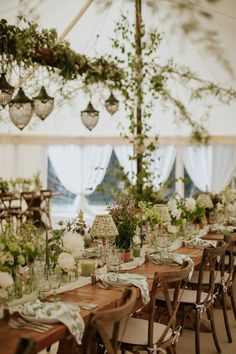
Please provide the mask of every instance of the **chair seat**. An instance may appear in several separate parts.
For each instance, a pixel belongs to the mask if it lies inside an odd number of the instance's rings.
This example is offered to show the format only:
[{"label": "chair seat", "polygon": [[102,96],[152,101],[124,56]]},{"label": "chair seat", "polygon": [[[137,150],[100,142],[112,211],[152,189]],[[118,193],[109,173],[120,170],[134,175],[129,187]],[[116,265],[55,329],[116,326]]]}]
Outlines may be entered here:
[{"label": "chair seat", "polygon": [[[127,325],[125,322],[121,323],[120,331],[119,332],[120,336],[119,340],[122,340],[122,343],[127,344],[131,344],[139,346],[147,346],[148,344],[148,321],[146,320],[134,318],[129,318],[127,322]],[[153,344],[157,343],[160,338],[166,327],[165,325],[155,322],[154,321],[153,338]],[[172,331],[173,330],[169,329],[162,343],[168,341],[172,336]],[[124,326],[125,328],[124,335],[122,336]],[[110,327],[109,331],[110,337],[111,335],[111,329]]]},{"label": "chair seat", "polygon": [[[210,278],[210,272],[208,271],[204,271],[203,276],[202,284],[209,284]],[[198,271],[194,271],[193,275],[190,281],[188,281],[188,283],[197,284],[198,282],[199,273]],[[216,272],[215,284],[220,284],[221,280],[221,272],[219,271]],[[229,277],[229,273],[225,272],[224,275],[225,280],[226,282]]]},{"label": "chair seat", "polygon": [[[196,303],[196,299],[197,291],[195,290],[191,290],[185,289],[181,298],[181,303],[195,304]],[[201,303],[203,303],[206,298],[208,294],[205,292],[201,292]],[[159,292],[157,295],[157,300],[159,300],[164,301],[164,297],[163,293]],[[169,293],[171,300],[173,299],[174,289],[170,289],[169,292]],[[180,294],[181,296],[181,291]]]}]

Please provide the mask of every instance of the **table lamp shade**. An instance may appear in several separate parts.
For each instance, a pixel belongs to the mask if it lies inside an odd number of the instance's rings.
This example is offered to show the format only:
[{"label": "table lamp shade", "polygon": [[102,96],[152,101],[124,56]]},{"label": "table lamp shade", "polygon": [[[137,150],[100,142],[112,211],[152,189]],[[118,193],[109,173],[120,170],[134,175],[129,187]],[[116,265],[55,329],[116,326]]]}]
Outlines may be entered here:
[{"label": "table lamp shade", "polygon": [[104,239],[105,238],[114,237],[118,235],[118,231],[116,226],[111,215],[107,214],[103,214],[105,215],[96,215],[90,231],[90,236],[92,237]]}]

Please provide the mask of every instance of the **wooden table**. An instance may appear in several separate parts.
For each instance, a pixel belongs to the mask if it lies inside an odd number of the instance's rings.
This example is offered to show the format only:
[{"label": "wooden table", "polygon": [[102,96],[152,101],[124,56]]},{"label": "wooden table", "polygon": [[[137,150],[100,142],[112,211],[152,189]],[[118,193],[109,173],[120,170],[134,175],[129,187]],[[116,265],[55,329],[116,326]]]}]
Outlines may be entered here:
[{"label": "wooden table", "polygon": [[[44,334],[37,333],[26,329],[18,330],[12,329],[8,326],[6,321],[2,320],[0,322],[0,352],[7,354],[14,354],[18,344],[20,337],[32,337],[36,342],[36,352],[40,351],[58,341],[59,341],[59,347],[58,351],[60,354],[71,353],[73,352],[72,343],[73,343],[72,338],[66,326],[59,323],[54,326],[52,330]],[[76,304],[78,302],[90,302],[98,304],[98,309],[99,311],[115,307],[118,299],[121,297],[121,291],[116,289],[105,290],[91,284],[59,295],[61,300],[67,302],[72,302]],[[149,261],[137,268],[129,271],[129,272],[143,274],[149,278],[148,281],[149,287],[151,290],[152,282],[150,278],[155,272],[173,271],[173,267],[167,264],[157,265]],[[199,264],[201,260],[202,250],[198,249],[193,249],[182,247],[175,251],[176,252],[193,255],[196,255],[193,259],[195,264]],[[81,314],[86,324],[87,324],[90,312],[90,310],[85,310],[81,309]],[[141,306],[140,292],[137,288],[137,307]],[[178,271],[178,267],[175,267],[176,271]],[[78,353],[79,349],[77,345]]]}]

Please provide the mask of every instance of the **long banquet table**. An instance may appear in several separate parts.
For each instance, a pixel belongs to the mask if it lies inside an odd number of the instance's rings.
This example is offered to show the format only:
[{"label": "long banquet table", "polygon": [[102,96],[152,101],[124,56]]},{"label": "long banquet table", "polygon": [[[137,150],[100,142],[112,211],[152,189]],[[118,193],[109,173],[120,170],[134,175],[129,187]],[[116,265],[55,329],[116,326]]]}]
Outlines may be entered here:
[{"label": "long banquet table", "polygon": [[[36,342],[36,353],[48,347],[59,340],[58,354],[73,353],[73,340],[66,326],[60,323],[54,325],[52,330],[43,334],[34,332],[28,329],[23,329],[19,330],[10,328],[5,320],[0,320],[0,352],[6,354],[14,354],[16,350],[20,337],[32,337]],[[118,299],[121,297],[121,291],[117,289],[111,289],[107,290],[99,288],[96,284],[91,284],[69,291],[59,295],[61,301],[76,303],[81,302],[89,303],[89,302],[98,304],[97,310],[100,311],[115,307]],[[171,265],[165,264],[157,265],[150,261],[147,261],[138,268],[127,271],[129,272],[142,274],[147,276],[150,289],[152,285],[152,277],[156,271],[161,272],[178,270],[178,267],[172,267]],[[184,247],[180,247],[176,252],[188,255],[193,255],[193,261],[196,265],[200,263],[202,254],[202,249],[196,249]],[[91,310],[87,310],[81,309],[81,314],[84,320],[85,324],[87,324]],[[137,291],[137,308],[141,307],[142,305],[139,288]],[[82,352],[82,346],[76,347],[76,352]],[[85,331],[84,338],[86,335],[86,329]]]}]

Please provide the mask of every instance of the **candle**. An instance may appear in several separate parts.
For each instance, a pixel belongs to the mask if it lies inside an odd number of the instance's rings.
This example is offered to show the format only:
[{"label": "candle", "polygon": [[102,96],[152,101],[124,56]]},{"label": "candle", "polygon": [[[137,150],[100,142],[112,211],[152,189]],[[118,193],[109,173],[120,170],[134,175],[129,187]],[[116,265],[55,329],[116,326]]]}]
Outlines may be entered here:
[{"label": "candle", "polygon": [[96,261],[92,259],[87,259],[85,260],[81,260],[81,276],[83,276],[87,277],[91,276],[92,272],[93,274],[95,270]]},{"label": "candle", "polygon": [[133,249],[133,256],[136,257],[140,257],[140,254],[141,250],[140,246],[134,246]]}]

